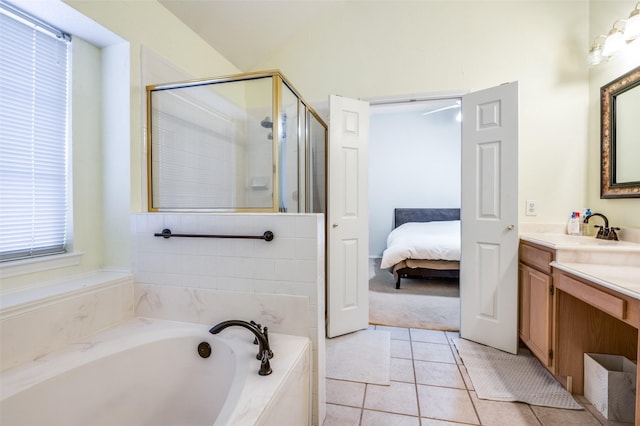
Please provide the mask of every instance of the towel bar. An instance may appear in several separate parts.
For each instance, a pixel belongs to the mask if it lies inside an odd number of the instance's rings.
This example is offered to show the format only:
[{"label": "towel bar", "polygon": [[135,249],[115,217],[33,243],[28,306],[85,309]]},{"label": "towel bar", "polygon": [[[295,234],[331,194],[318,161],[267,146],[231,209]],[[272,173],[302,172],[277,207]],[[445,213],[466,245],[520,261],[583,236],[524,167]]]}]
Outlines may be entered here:
[{"label": "towel bar", "polygon": [[246,239],[259,239],[267,241],[272,241],[274,238],[274,234],[270,231],[266,231],[261,235],[256,236],[236,235],[220,235],[198,234],[173,234],[170,229],[163,229],[161,233],[154,233],[154,237],[161,237],[166,238],[177,237],[200,238],[223,238]]}]

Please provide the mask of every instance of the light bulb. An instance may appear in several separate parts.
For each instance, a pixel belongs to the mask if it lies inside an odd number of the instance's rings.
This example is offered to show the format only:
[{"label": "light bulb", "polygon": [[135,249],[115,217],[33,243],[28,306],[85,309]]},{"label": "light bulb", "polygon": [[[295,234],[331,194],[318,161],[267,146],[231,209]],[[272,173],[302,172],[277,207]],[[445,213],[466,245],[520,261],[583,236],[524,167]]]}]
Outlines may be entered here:
[{"label": "light bulb", "polygon": [[602,47],[598,46],[592,49],[589,53],[588,58],[588,63],[590,66],[597,65],[602,62],[603,57],[602,56]]},{"label": "light bulb", "polygon": [[602,52],[602,56],[608,57],[613,55],[619,51],[626,46],[626,42],[623,33],[619,30],[614,28],[610,32],[605,40]]},{"label": "light bulb", "polygon": [[630,41],[634,40],[640,36],[640,9],[635,9],[630,15],[628,20],[626,21],[624,29],[624,36],[625,40]]}]

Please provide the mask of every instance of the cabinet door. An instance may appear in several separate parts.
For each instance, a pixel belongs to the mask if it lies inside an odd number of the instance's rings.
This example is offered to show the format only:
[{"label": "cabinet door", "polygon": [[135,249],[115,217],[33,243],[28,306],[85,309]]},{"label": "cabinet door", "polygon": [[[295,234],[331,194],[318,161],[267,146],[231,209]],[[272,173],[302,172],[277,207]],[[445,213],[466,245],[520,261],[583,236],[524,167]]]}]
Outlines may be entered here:
[{"label": "cabinet door", "polygon": [[519,311],[518,321],[519,319],[518,329],[520,338],[524,343],[528,344],[530,340],[530,298],[531,300],[530,291],[530,280],[527,274],[530,268],[520,262],[519,267],[519,277],[518,281],[519,285]]},{"label": "cabinet door", "polygon": [[550,369],[553,365],[553,359],[551,351],[552,333],[551,334],[552,314],[552,280],[551,276],[544,274],[525,265],[521,265],[521,271],[522,287],[528,290],[528,294],[523,294],[523,296],[528,295],[528,302],[523,298],[522,303],[528,306],[529,313],[528,320],[528,340],[523,340],[534,354]]}]

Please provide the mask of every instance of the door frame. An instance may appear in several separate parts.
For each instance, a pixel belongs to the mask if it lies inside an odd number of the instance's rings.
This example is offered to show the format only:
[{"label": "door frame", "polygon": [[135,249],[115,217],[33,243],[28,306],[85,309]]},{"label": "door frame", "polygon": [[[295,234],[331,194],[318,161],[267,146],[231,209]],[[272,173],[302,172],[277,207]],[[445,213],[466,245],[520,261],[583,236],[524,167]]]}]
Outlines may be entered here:
[{"label": "door frame", "polygon": [[[473,91],[467,90],[465,91],[461,91],[438,94],[435,93],[418,96],[404,97],[397,97],[393,96],[384,98],[373,98],[369,100],[371,106],[390,104],[406,105],[412,102],[421,101],[425,101],[443,99],[458,99],[464,104],[463,97]],[[460,312],[461,320],[463,315],[462,310],[463,306],[462,297],[462,292],[461,290],[460,299]],[[462,195],[464,182],[461,182],[460,197],[460,206],[462,209]],[[462,149],[463,137],[463,132],[461,131],[460,143]],[[519,221],[519,217],[516,217],[515,223],[516,229]],[[516,126],[519,126],[519,117],[516,116]],[[371,175],[372,171],[370,167],[369,174]],[[462,153],[461,155],[460,161],[462,164]],[[462,281],[459,282],[462,289]],[[483,91],[490,88],[482,89]],[[461,261],[461,268],[462,266],[462,259]]]}]

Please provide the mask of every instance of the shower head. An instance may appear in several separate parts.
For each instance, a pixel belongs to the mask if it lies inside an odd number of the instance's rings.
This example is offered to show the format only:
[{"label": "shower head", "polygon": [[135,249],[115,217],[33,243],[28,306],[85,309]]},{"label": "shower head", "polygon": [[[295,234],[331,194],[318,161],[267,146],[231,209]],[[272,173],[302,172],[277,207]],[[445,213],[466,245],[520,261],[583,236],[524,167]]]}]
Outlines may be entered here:
[{"label": "shower head", "polygon": [[270,118],[268,116],[264,118],[260,123],[263,128],[271,128],[273,127],[273,123]]}]

